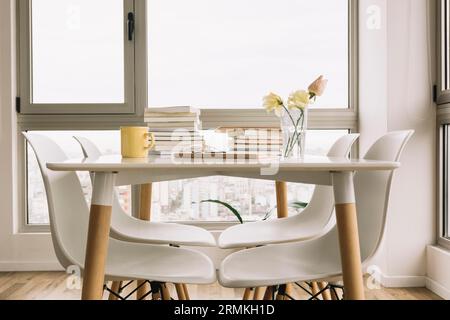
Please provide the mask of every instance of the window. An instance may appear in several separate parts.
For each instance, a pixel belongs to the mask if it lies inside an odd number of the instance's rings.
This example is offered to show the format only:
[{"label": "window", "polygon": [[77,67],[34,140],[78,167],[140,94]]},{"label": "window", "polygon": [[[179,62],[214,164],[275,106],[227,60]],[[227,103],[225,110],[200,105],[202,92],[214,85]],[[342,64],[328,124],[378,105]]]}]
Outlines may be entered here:
[{"label": "window", "polygon": [[[189,221],[232,222],[236,219],[227,209],[216,204],[201,203],[202,200],[220,200],[231,204],[242,213],[243,218],[249,221],[262,219],[272,212],[271,217],[276,217],[276,198],[274,192],[274,182],[224,177],[212,177],[192,180],[184,180],[158,183],[154,184],[152,196],[152,220],[157,221]],[[70,158],[82,157],[81,149],[72,136],[82,136],[90,139],[97,145],[102,147],[102,152],[106,154],[117,154],[119,150],[118,142],[119,138],[117,131],[72,131],[68,132],[56,131],[33,131],[33,133],[48,136],[60,145]],[[44,186],[36,158],[32,149],[28,145],[27,178],[28,193],[27,204],[28,211],[27,220],[28,225],[44,225],[49,223],[47,203]],[[349,132],[345,130],[316,130],[308,132],[307,147],[308,154],[325,155],[336,140]],[[315,186],[298,184],[289,184],[289,201],[309,202]],[[130,186],[118,188],[120,202],[123,208],[127,213],[131,215],[132,201]],[[90,202],[92,189],[89,174],[84,172],[78,174],[87,202]],[[297,213],[295,209],[291,208],[292,213]]]},{"label": "window", "polygon": [[260,108],[262,95],[272,91],[286,96],[292,91],[306,86],[320,74],[325,74],[331,82],[327,94],[318,101],[315,108],[349,108],[349,0],[309,0],[287,1],[261,0],[189,0],[148,0],[148,32],[149,106],[171,106],[186,105],[204,108]]},{"label": "window", "polygon": [[[29,0],[20,1],[22,16],[29,16],[31,19],[21,19],[21,43],[22,57],[21,66],[23,70],[21,83],[22,113],[30,114],[51,113],[133,113],[135,109],[134,102],[134,44],[126,37],[127,13],[133,11],[133,0]],[[24,30],[30,30],[28,35]]]},{"label": "window", "polygon": [[[271,127],[279,124],[279,120],[265,112],[261,106],[261,98],[271,90],[285,96],[294,90],[303,88],[319,74],[324,74],[330,81],[326,95],[320,99],[310,112],[308,142],[309,153],[323,154],[341,135],[358,130],[357,101],[357,37],[358,15],[357,0],[245,0],[189,0],[20,0],[18,13],[20,45],[18,49],[20,113],[18,117],[19,130],[37,132],[56,140],[70,157],[81,157],[81,149],[71,137],[76,134],[90,138],[108,153],[119,153],[117,130],[124,125],[142,125],[144,109],[154,106],[192,106],[202,109],[201,119],[204,130],[222,127]],[[216,199],[229,202],[241,211],[247,220],[259,220],[275,207],[275,198],[263,196],[274,191],[273,183],[244,179],[213,177],[208,179],[188,180],[154,184],[152,218],[161,221],[236,221],[225,209],[213,204],[200,204],[201,200]],[[25,223],[31,227],[48,223],[45,194],[34,153],[25,146],[18,151],[23,167]],[[289,199],[308,202],[314,187],[294,184],[289,187]],[[120,189],[121,205],[130,213],[132,208],[131,188]],[[90,198],[91,184],[87,174],[79,175],[88,202]]]},{"label": "window", "polygon": [[[200,203],[204,200],[219,200],[230,204],[240,212],[244,220],[250,221],[261,220],[272,213],[271,218],[276,217],[276,196],[274,192],[274,183],[266,181],[224,177],[211,177],[198,179],[159,183],[155,186],[153,195],[152,214],[153,219],[161,221],[189,221],[232,222],[237,220],[229,210],[222,206],[210,203]],[[308,154],[325,155],[336,140],[349,132],[345,130],[317,130],[308,132],[307,147]],[[289,184],[289,201],[309,202],[315,186],[299,184]],[[292,213],[297,213],[295,209],[291,208]]]},{"label": "window", "polygon": [[439,29],[438,46],[439,60],[439,73],[437,89],[438,116],[437,120],[440,126],[439,135],[438,154],[440,163],[439,172],[439,195],[438,211],[439,215],[437,219],[439,223],[438,228],[438,243],[449,248],[450,248],[450,227],[449,202],[450,188],[449,184],[450,172],[450,119],[449,115],[450,105],[450,0],[443,0],[438,2],[439,6],[440,25]]}]

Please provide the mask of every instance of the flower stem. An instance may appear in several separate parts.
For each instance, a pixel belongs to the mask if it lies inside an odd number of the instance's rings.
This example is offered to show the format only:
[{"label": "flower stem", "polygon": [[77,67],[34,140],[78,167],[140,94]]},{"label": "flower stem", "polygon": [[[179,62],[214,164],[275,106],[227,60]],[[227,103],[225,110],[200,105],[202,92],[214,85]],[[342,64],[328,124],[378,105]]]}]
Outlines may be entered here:
[{"label": "flower stem", "polygon": [[299,142],[301,139],[301,135],[303,131],[299,132],[298,131],[298,127],[301,120],[301,126],[302,130],[305,122],[305,113],[303,109],[300,109],[301,113],[300,117],[295,121],[290,113],[287,111],[289,115],[294,126],[294,133],[291,137],[290,135],[286,148],[285,153],[285,157],[287,157],[292,151],[295,146],[295,144]]}]

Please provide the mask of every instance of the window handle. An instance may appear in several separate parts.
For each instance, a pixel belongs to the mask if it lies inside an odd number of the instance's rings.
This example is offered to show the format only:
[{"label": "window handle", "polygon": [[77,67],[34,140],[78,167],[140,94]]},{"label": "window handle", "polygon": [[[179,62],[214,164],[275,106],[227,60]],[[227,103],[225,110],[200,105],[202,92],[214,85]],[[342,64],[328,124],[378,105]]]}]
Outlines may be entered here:
[{"label": "window handle", "polygon": [[129,14],[128,12],[128,23],[127,21],[128,29],[128,40],[131,41],[133,40],[133,35],[135,31],[135,18],[134,13],[130,12]]}]

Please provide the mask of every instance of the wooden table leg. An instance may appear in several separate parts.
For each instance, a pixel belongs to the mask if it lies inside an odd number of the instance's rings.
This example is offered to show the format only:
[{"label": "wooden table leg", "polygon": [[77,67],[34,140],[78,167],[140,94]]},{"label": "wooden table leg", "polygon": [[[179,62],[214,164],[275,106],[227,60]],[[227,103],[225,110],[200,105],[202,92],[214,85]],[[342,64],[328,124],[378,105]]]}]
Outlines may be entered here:
[{"label": "wooden table leg", "polygon": [[[140,194],[139,215],[139,219],[150,222],[151,218],[152,184],[145,184],[140,186]],[[150,291],[150,287],[149,283],[144,283],[144,281],[138,281],[137,283],[138,289],[136,294],[137,296],[137,300],[139,300],[144,296]]]},{"label": "wooden table leg", "polygon": [[[287,183],[285,182],[278,182],[280,181],[276,182],[276,188],[277,210],[277,218],[279,219],[288,218],[289,216],[288,190]],[[286,284],[285,287],[285,292],[288,293],[292,291],[293,284]]]},{"label": "wooden table leg", "polygon": [[83,300],[101,300],[103,295],[103,288],[105,277],[105,268],[109,242],[109,238],[111,218],[114,187],[116,175],[113,173],[96,173],[95,175],[91,205],[89,223],[83,280],[82,297]]},{"label": "wooden table leg", "polygon": [[288,200],[287,183],[283,182],[276,182],[276,189],[277,209],[277,216],[279,219],[283,218],[287,218],[289,213],[288,212]]},{"label": "wooden table leg", "polygon": [[339,237],[339,241],[342,265],[343,276],[346,300],[365,300],[360,248],[355,197],[352,172],[340,172],[338,173],[333,173],[333,183],[336,206],[336,218]]}]

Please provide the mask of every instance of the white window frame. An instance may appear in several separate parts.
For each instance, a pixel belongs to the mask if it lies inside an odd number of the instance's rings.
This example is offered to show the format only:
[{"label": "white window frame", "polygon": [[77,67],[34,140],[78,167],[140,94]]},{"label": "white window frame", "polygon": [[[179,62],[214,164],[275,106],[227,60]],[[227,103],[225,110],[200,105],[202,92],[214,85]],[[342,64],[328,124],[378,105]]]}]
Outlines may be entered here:
[{"label": "white window frame", "polygon": [[[135,105],[133,110],[120,115],[115,108],[106,108],[102,110],[99,105],[89,105],[90,110],[81,112],[78,105],[64,105],[38,106],[41,112],[26,112],[37,105],[25,104],[29,99],[30,75],[29,70],[29,25],[22,20],[29,20],[29,10],[27,6],[31,0],[16,0],[22,4],[18,6],[18,34],[20,39],[17,44],[19,65],[18,72],[18,86],[22,104],[21,112],[18,116],[18,136],[19,182],[18,186],[19,206],[22,213],[19,222],[21,232],[49,232],[49,226],[27,225],[26,162],[25,142],[20,132],[32,130],[116,130],[125,125],[144,125],[143,115],[148,105],[147,66],[147,5],[145,0],[125,0],[129,7],[133,4],[136,21],[136,28],[134,44],[134,55],[133,76]],[[309,128],[314,129],[359,131],[358,110],[358,37],[359,15],[358,0],[349,0],[349,109],[311,109],[309,116]],[[203,129],[213,129],[219,127],[274,127],[279,126],[279,119],[272,115],[268,115],[262,107],[258,109],[239,109],[238,113],[233,109],[203,109],[201,117]],[[201,221],[193,223],[216,231],[234,224],[231,222],[208,222]],[[136,208],[136,199],[137,192],[133,193],[133,208]],[[105,114],[100,114],[107,109],[111,110]],[[61,109],[50,111],[49,107]],[[86,110],[87,105],[83,105],[81,110]]]},{"label": "white window frame", "polygon": [[450,135],[446,136],[446,130],[445,126],[450,126],[450,51],[449,47],[450,43],[450,0],[438,1],[438,6],[437,47],[438,77],[436,92],[436,102],[438,106],[437,119],[437,142],[438,175],[437,179],[438,183],[437,224],[437,240],[439,245],[450,249],[450,239],[446,238],[448,224],[446,220],[450,218],[449,211],[450,199],[448,199],[448,189],[450,186],[448,181],[450,154],[450,141],[447,141]]}]

